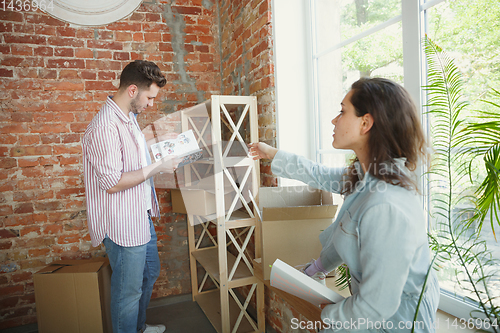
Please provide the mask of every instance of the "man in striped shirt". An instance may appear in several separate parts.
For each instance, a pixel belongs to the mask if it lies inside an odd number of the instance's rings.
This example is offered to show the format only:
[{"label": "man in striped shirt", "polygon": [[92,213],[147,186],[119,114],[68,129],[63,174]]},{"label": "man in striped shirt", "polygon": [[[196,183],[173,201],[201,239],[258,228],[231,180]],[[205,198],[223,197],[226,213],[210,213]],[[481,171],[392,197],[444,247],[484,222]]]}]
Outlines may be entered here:
[{"label": "man in striped shirt", "polygon": [[113,332],[118,333],[155,332],[160,333],[165,331],[165,325],[151,326],[145,324],[147,307],[151,297],[153,286],[160,272],[160,264],[157,246],[157,239],[151,217],[159,217],[158,204],[151,177],[160,172],[173,173],[179,161],[175,158],[166,158],[152,164],[144,137],[136,120],[137,115],[153,104],[160,88],[167,83],[157,64],[147,61],[137,60],[128,64],[121,73],[119,89],[115,95],[109,97],[104,105],[88,126],[82,141],[86,198],[89,233],[94,247],[101,243],[105,245],[112,269],[111,288],[111,308]]}]

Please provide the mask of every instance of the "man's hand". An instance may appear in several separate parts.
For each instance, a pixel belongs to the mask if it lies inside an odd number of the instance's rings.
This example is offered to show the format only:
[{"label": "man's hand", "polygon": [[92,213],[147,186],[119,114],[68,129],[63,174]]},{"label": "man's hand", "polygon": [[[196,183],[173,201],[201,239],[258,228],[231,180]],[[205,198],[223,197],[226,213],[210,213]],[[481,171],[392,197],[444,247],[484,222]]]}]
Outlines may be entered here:
[{"label": "man's hand", "polygon": [[182,159],[174,155],[170,155],[163,158],[149,166],[143,169],[144,173],[144,179],[147,179],[159,173],[174,173],[178,165],[182,160]]},{"label": "man's hand", "polygon": [[279,150],[266,144],[262,142],[258,142],[260,143],[252,143],[247,145],[250,149],[250,157],[251,157],[255,160],[264,158],[265,159],[270,159],[272,160],[278,151]]}]

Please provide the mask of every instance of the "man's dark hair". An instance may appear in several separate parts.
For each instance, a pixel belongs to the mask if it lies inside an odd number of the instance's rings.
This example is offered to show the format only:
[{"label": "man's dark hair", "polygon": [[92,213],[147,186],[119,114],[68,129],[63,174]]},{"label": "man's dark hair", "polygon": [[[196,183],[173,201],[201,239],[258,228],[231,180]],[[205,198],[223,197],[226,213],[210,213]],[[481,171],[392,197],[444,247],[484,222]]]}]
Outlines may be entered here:
[{"label": "man's dark hair", "polygon": [[131,85],[136,85],[140,89],[147,89],[154,83],[160,88],[166,85],[166,80],[160,69],[154,62],[142,60],[135,60],[127,65],[123,70],[120,77],[120,84],[119,89],[124,89]]}]

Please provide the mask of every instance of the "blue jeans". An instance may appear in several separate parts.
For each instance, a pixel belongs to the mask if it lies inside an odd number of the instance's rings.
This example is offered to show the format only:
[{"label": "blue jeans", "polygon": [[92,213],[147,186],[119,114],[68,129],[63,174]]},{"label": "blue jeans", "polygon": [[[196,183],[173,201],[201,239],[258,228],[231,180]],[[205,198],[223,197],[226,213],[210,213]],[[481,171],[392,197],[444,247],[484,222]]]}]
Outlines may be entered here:
[{"label": "blue jeans", "polygon": [[140,330],[145,328],[146,312],[151,296],[154,284],[160,273],[160,263],[157,246],[157,238],[151,218],[149,218],[151,236],[151,240],[146,244],[140,246],[130,247],[125,247],[118,245],[107,237],[103,240],[112,270],[111,283],[111,312],[113,331],[115,333],[136,333]]}]

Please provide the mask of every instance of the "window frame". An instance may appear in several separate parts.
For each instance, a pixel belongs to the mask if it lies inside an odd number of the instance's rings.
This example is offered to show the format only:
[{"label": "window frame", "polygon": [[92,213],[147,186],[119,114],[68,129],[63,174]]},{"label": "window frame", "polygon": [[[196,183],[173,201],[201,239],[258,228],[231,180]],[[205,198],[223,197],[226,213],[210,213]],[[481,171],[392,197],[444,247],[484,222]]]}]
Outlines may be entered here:
[{"label": "window frame", "polygon": [[[368,36],[398,22],[402,21],[404,87],[409,91],[418,109],[422,111],[421,118],[424,130],[428,135],[430,131],[429,120],[425,113],[423,102],[428,99],[421,83],[427,82],[426,73],[426,64],[421,42],[427,28],[426,19],[426,10],[446,0],[432,0],[424,2],[426,0],[401,0],[401,14],[366,30],[359,34],[336,44],[318,53],[316,18],[315,0],[308,0],[310,8],[308,12],[311,16],[309,20],[310,24],[310,46],[312,50],[312,87],[313,127],[308,131],[315,136],[311,139],[311,145],[314,149],[316,162],[320,162],[323,154],[345,154],[345,150],[337,150],[333,148],[321,149],[319,127],[320,117],[318,91],[318,61],[320,57],[335,51],[351,43]],[[439,309],[458,318],[471,319],[471,312],[476,309],[474,302],[460,297],[445,289],[441,289]],[[430,196],[426,195],[422,202],[423,207],[428,211],[430,204]],[[429,183],[422,177],[422,186],[424,193],[429,193]],[[423,166],[419,166],[417,171],[421,176],[425,171]],[[430,227],[430,216],[426,224]],[[478,317],[484,317],[483,313]]]}]

